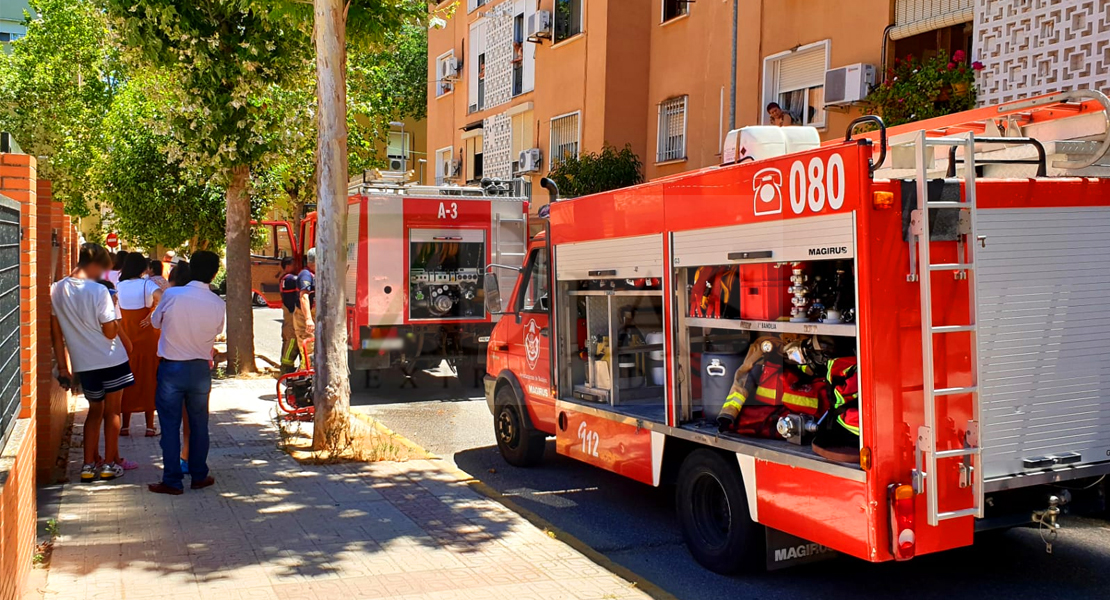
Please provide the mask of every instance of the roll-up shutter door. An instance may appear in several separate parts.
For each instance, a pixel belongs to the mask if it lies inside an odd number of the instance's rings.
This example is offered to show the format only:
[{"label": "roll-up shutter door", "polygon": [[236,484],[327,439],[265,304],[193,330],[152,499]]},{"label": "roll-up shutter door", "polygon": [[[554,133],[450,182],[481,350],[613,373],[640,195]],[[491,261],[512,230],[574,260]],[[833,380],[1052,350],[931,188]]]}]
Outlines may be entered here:
[{"label": "roll-up shutter door", "polygon": [[826,46],[822,45],[811,49],[803,50],[778,60],[778,82],[777,91],[781,93],[810,87],[823,85],[826,67]]},{"label": "roll-up shutter door", "polygon": [[585,279],[610,279],[662,277],[664,273],[663,256],[663,235],[658,235],[641,236],[562,244],[556,246],[556,261],[557,279],[561,281]]},{"label": "roll-up shutter door", "polygon": [[895,27],[891,30],[890,38],[894,40],[901,39],[942,28],[973,21],[973,0],[896,0]]}]

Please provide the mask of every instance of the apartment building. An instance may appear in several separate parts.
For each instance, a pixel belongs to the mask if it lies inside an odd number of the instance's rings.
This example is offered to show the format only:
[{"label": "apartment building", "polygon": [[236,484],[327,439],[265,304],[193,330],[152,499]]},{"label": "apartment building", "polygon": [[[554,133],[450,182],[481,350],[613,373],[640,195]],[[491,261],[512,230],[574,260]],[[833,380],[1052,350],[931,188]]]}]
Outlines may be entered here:
[{"label": "apartment building", "polygon": [[[774,101],[793,115],[797,122],[816,127],[825,139],[842,136],[851,120],[860,115],[867,90],[847,69],[868,64],[879,79],[893,57],[962,50],[986,63],[979,80],[981,103],[1084,85],[1106,88],[1107,59],[1101,51],[1110,36],[1110,4],[1096,0],[1029,0],[1023,4],[977,0],[737,0],[735,114],[732,107],[733,0],[462,0],[451,18],[435,20],[429,35],[428,151],[432,162],[424,181],[462,183],[516,177],[535,184],[562,155],[597,151],[606,143],[619,147],[629,144],[645,165],[645,178],[652,179],[719,163],[724,138],[734,117],[735,127],[768,123],[767,104]],[[542,191],[535,194],[537,208],[547,197]]]},{"label": "apartment building", "polygon": [[25,19],[27,14],[34,17],[36,13],[31,8],[26,0],[0,0],[0,44],[4,49],[8,50],[7,44],[24,36],[26,32]]}]

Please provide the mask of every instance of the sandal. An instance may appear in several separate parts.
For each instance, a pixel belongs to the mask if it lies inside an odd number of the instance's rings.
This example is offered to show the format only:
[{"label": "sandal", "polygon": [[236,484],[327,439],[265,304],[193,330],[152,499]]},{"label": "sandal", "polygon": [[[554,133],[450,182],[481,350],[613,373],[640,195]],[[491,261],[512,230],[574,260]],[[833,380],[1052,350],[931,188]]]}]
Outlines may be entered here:
[{"label": "sandal", "polygon": [[122,427],[120,430],[119,435],[122,436],[129,436],[129,427]]},{"label": "sandal", "polygon": [[147,429],[146,427],[145,437],[156,437],[158,434],[156,428],[152,427],[148,427]]}]

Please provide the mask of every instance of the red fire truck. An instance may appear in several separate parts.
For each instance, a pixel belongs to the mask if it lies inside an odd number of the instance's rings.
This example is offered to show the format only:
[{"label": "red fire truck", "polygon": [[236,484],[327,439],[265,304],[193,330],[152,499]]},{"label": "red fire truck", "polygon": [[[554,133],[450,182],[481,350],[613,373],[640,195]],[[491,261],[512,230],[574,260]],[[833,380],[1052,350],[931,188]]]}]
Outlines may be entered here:
[{"label": "red fire truck", "polygon": [[1033,523],[1051,530],[1061,510],[1102,509],[1110,465],[1110,282],[1110,183],[1100,162],[1110,144],[1110,102],[1100,93],[1070,91],[886,130],[874,116],[857,120],[875,130],[791,153],[792,141],[762,129],[739,132],[734,153],[742,162],[697,171],[615,191],[552,203],[545,233],[534,238],[513,292],[502,308],[495,275],[486,277],[491,312],[505,310],[488,346],[486,389],[500,452],[514,466],[537,464],[551,435],[559,453],[651,485],[676,484],[678,517],[690,552],[704,567],[721,572],[780,566],[839,552],[872,562],[898,560],[971,544],[976,530]]},{"label": "red fire truck", "polygon": [[[527,241],[528,200],[512,194],[511,183],[486,181],[483,186],[429,186],[376,182],[352,186],[348,203],[346,244],[348,263],[346,281],[347,315],[350,369],[370,371],[400,368],[409,382],[418,365],[446,360],[456,369],[459,362],[481,366],[489,336],[498,316],[485,311],[483,278],[488,266],[505,263],[520,264]],[[315,247],[316,212],[310,212],[302,222],[300,236],[302,249]],[[267,224],[276,239],[282,236],[281,224]]]}]

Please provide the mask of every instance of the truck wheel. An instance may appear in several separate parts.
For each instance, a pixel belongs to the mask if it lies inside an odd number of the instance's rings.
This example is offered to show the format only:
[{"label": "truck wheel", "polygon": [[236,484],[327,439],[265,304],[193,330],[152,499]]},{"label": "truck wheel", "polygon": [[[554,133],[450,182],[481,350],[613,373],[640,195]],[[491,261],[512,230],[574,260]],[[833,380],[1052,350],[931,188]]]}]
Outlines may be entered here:
[{"label": "truck wheel", "polygon": [[546,436],[525,424],[520,414],[514,393],[510,387],[506,386],[497,392],[496,398],[497,402],[494,420],[498,449],[507,463],[519,467],[528,467],[536,465],[542,460],[546,445]]},{"label": "truck wheel", "polygon": [[722,454],[707,449],[693,451],[683,462],[679,476],[676,502],[678,517],[686,544],[693,557],[707,569],[723,574],[760,571],[764,566],[764,530],[750,518],[747,499],[738,466],[729,463]]}]

